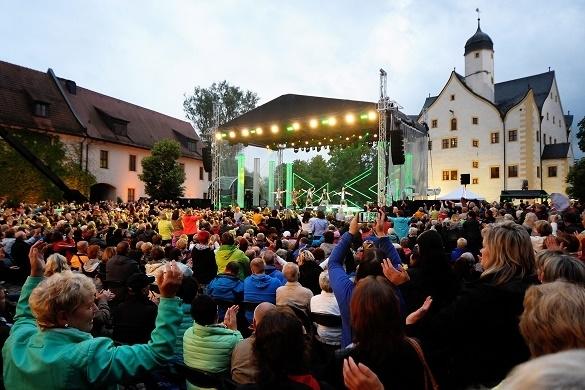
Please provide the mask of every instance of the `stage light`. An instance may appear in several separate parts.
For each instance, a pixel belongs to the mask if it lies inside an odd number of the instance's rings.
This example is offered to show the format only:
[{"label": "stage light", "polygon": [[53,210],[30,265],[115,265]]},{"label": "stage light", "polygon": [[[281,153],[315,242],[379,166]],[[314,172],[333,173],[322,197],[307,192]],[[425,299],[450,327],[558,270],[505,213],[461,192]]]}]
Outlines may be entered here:
[{"label": "stage light", "polygon": [[231,138],[235,138],[236,137],[236,133],[234,131],[230,131],[229,133],[229,137]]},{"label": "stage light", "polygon": [[377,117],[377,113],[374,111],[369,111],[368,114],[368,119],[371,121],[375,120]]},{"label": "stage light", "polygon": [[345,116],[345,120],[347,122],[345,123],[352,124],[355,122],[355,118],[354,114],[349,113]]},{"label": "stage light", "polygon": [[330,117],[328,120],[329,127],[330,126],[335,126],[337,122],[337,119],[334,117]]},{"label": "stage light", "polygon": [[221,136],[222,138],[226,138],[227,134],[226,133],[222,133]]},{"label": "stage light", "polygon": [[309,123],[310,128],[314,128],[313,129],[318,127],[318,120],[316,119],[311,119],[309,122]]},{"label": "stage light", "polygon": [[362,114],[361,113],[360,118],[361,120],[365,120],[368,119],[368,114],[366,113]]},{"label": "stage light", "polygon": [[287,126],[286,129],[288,131],[293,131],[294,130],[293,126]]},{"label": "stage light", "polygon": [[274,133],[278,133],[279,129],[277,125],[276,126],[275,124],[271,126],[271,132]]},{"label": "stage light", "polygon": [[256,128],[256,134],[258,135],[262,135],[263,133],[263,129],[261,127],[257,127],[259,128]]},{"label": "stage light", "polygon": [[305,141],[305,144],[308,145],[309,143],[309,141]]},{"label": "stage light", "polygon": [[318,145],[322,145],[322,142],[320,141],[319,140]]},{"label": "stage light", "polygon": [[330,137],[329,142],[333,142],[333,139],[331,138]]},{"label": "stage light", "polygon": [[222,136],[222,135],[221,133],[217,133],[216,132],[215,137],[217,140],[221,140]]},{"label": "stage light", "polygon": [[290,146],[293,146],[294,148],[295,144],[294,142],[290,144],[292,145]]},{"label": "stage light", "polygon": [[295,121],[292,125],[293,129],[295,130],[299,130],[301,128],[300,123],[296,122]]},{"label": "stage light", "polygon": [[245,128],[241,130],[241,135],[244,137],[248,137],[250,133],[250,131],[246,128]]},{"label": "stage light", "polygon": [[378,134],[374,134],[374,138],[377,138],[378,136]]}]

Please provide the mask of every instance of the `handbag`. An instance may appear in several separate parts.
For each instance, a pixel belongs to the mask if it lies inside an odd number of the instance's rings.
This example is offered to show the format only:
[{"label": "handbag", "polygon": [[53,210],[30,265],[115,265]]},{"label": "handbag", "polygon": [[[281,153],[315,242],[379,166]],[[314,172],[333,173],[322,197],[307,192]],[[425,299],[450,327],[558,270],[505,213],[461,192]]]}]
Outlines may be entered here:
[{"label": "handbag", "polygon": [[422,349],[419,343],[415,339],[407,337],[407,340],[415,350],[422,364],[424,369],[425,385],[425,390],[438,390],[439,387],[426,360]]}]

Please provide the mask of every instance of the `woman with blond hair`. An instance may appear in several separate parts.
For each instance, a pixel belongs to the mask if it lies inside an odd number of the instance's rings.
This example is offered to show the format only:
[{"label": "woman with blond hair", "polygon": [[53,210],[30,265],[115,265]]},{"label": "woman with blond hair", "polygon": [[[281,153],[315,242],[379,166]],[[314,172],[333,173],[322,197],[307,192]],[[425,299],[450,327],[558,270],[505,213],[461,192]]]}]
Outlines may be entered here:
[{"label": "woman with blond hair", "polygon": [[466,285],[451,304],[445,307],[426,321],[421,319],[411,331],[422,339],[432,367],[435,371],[442,387],[449,388],[465,388],[475,385],[494,386],[500,382],[511,368],[529,358],[529,351],[520,334],[518,326],[519,317],[523,310],[524,293],[536,280],[534,273],[534,253],[528,232],[524,227],[513,223],[506,222],[493,225],[483,230],[483,244],[480,261],[484,270],[479,279]]},{"label": "woman with blond hair", "polygon": [[64,271],[70,271],[70,266],[68,265],[66,257],[58,253],[54,253],[48,257],[46,261],[46,265],[44,271],[44,276],[49,277],[56,273],[60,273]]},{"label": "woman with blond hair", "polygon": [[166,363],[173,357],[177,334],[177,329],[181,319],[180,301],[174,297],[181,283],[182,274],[175,264],[169,264],[165,273],[160,276],[158,282],[161,295],[156,324],[149,343],[130,346],[115,346],[111,339],[102,337],[93,338],[90,333],[97,308],[94,302],[96,291],[92,280],[81,274],[65,271],[43,279],[45,263],[41,252],[46,243],[39,242],[31,247],[30,254],[31,274],[23,286],[16,311],[16,320],[3,349],[4,383],[7,388],[39,389],[73,389],[110,388],[121,382],[145,373]]}]

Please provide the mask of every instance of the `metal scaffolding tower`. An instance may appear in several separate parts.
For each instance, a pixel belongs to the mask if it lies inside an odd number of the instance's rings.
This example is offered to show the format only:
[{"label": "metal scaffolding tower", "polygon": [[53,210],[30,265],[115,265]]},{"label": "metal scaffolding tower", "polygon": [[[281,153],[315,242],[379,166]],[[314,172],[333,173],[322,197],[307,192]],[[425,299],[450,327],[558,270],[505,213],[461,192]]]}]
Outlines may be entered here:
[{"label": "metal scaffolding tower", "polygon": [[220,181],[221,175],[221,152],[223,140],[217,136],[219,125],[219,106],[214,103],[214,127],[208,134],[210,139],[207,141],[211,143],[212,167],[212,177],[210,193],[210,198],[213,205],[216,209],[221,209],[221,185]]}]

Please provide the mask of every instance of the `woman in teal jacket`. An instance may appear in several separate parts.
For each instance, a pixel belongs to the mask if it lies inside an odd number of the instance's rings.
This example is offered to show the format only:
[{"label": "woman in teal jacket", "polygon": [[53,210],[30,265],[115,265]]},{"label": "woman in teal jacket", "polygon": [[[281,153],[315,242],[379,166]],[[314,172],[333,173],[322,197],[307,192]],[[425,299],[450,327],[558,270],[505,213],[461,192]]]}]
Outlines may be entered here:
[{"label": "woman in teal jacket", "polygon": [[174,356],[177,328],[181,320],[180,301],[174,297],[181,283],[182,273],[173,262],[166,266],[166,272],[160,274],[158,282],[161,296],[156,325],[148,344],[116,347],[111,339],[100,337],[94,339],[90,333],[94,315],[97,309],[94,303],[95,288],[91,279],[68,271],[43,279],[44,260],[41,252],[45,243],[39,242],[30,249],[31,275],[23,286],[16,311],[15,322],[2,351],[4,363],[4,383],[7,389],[80,389],[115,388],[117,383],[137,376],[165,363]]}]

